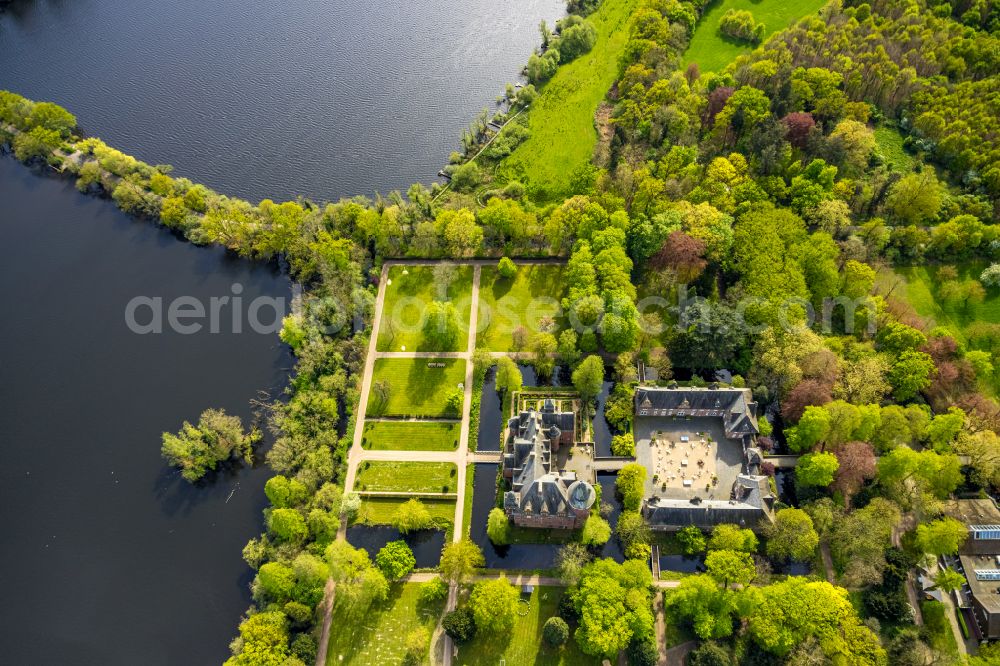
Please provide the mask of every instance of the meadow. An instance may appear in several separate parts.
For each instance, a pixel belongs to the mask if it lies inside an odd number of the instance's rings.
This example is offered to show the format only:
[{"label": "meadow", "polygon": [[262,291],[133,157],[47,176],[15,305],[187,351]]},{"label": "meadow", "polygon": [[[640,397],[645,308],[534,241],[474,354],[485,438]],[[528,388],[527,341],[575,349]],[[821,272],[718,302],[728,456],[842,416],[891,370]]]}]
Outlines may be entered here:
[{"label": "meadow", "polygon": [[598,136],[595,126],[595,111],[618,76],[618,63],[628,41],[630,17],[639,0],[604,0],[596,11],[587,18],[597,30],[597,40],[592,50],[569,63],[560,66],[554,77],[540,87],[540,93],[528,112],[529,138],[500,164],[499,173],[503,179],[519,181],[526,185],[530,195],[537,201],[554,201],[569,191],[573,174],[590,162]]},{"label": "meadow", "polygon": [[750,11],[758,22],[763,22],[766,28],[764,40],[803,17],[817,12],[828,0],[720,0],[707,7],[696,28],[684,57],[685,64],[696,62],[702,73],[721,71],[738,56],[754,49],[753,45],[724,36],[718,30],[719,19],[730,9]]}]

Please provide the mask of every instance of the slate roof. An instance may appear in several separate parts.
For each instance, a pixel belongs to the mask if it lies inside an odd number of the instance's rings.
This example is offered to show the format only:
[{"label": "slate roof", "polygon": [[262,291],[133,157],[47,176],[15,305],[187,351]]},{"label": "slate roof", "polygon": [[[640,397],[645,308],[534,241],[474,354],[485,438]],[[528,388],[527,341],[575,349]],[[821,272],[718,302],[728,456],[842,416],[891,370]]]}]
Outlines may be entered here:
[{"label": "slate roof", "polygon": [[737,437],[753,437],[760,433],[757,421],[757,403],[752,400],[752,395],[749,389],[728,388],[685,388],[639,387],[635,395],[635,407],[637,416],[718,416],[722,418],[727,435]]},{"label": "slate roof", "polygon": [[[512,470],[512,489],[504,494],[504,510],[536,514],[565,514],[577,509],[588,509],[596,498],[596,492],[589,483],[577,480],[574,472],[559,473],[553,465],[550,441],[558,436],[565,429],[573,430],[575,416],[572,412],[566,413],[555,412],[552,402],[547,400],[541,412],[533,410],[523,412],[509,421],[508,427],[513,436],[509,450],[504,455],[504,467]],[[571,505],[571,489],[576,491],[575,499]]]},{"label": "slate roof", "polygon": [[737,477],[730,500],[705,499],[697,498],[685,499],[652,497],[645,502],[642,513],[653,527],[679,527],[694,525],[705,528],[721,523],[733,523],[752,528],[771,522],[775,497],[771,491],[767,475],[742,474]]}]

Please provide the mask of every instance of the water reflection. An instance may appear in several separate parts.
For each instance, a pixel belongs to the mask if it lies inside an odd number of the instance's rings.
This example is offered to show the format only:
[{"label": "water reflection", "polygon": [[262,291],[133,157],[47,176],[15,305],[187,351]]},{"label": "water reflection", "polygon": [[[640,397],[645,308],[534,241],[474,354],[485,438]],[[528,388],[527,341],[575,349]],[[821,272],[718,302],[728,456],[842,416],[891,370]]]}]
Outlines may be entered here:
[{"label": "water reflection", "polygon": [[347,540],[352,546],[365,549],[372,558],[389,542],[400,540],[404,540],[413,552],[417,568],[430,568],[438,565],[445,540],[445,532],[441,530],[422,530],[403,535],[394,527],[383,525],[355,525],[347,529]]}]

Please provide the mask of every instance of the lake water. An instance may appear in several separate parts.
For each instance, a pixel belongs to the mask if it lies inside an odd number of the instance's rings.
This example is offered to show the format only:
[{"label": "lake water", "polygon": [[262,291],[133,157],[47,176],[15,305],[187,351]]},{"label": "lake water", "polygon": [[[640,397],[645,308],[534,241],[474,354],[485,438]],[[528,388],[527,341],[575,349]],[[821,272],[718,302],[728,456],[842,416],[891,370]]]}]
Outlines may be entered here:
[{"label": "lake water", "polygon": [[242,612],[247,608],[252,570],[240,559],[243,544],[262,530],[266,468],[232,470],[202,487],[192,487],[164,463],[159,452],[161,432],[179,429],[183,420],[196,421],[203,408],[221,407],[251,422],[250,400],[262,389],[279,396],[293,361],[275,335],[210,333],[136,335],[125,325],[126,304],[135,296],[161,297],[167,303],[182,295],[204,300],[230,295],[234,284],[241,284],[244,303],[259,296],[288,297],[290,283],[271,267],[230,258],[220,251],[193,246],[146,222],[136,221],[119,212],[110,202],[77,194],[71,182],[37,175],[7,156],[0,156],[0,236],[6,252],[0,267],[0,291],[6,311],[0,321],[0,523],[5,527],[0,559],[5,601],[0,617],[0,644],[7,664],[136,665],[217,664],[224,660]]},{"label": "lake water", "polygon": [[[280,392],[293,361],[274,335],[134,335],[124,324],[125,305],[135,296],[223,298],[240,282],[246,303],[257,296],[286,296],[290,285],[275,269],[232,259],[220,251],[194,247],[145,222],[132,221],[105,201],[80,196],[67,181],[41,178],[6,157],[0,159],[0,229],[7,249],[0,280],[8,310],[0,325],[3,408],[0,412],[0,515],[6,530],[0,554],[8,610],[0,615],[5,664],[216,664],[225,659],[240,616],[248,604],[251,571],[239,557],[246,540],[260,532],[266,469],[236,469],[199,488],[188,485],[159,458],[160,435],[214,405],[250,420],[249,401],[261,390]],[[537,25],[564,13],[562,0],[346,3],[337,0],[177,2],[93,0],[14,0],[0,16],[0,88],[63,105],[77,115],[82,130],[148,162],[174,164],[176,174],[250,200],[306,197],[319,200],[386,191],[433,179],[473,117],[515,79],[538,39]]]},{"label": "lake water", "polygon": [[376,3],[339,0],[220,0],[208,3],[198,0],[15,0],[0,17],[0,86],[34,99],[58,102],[74,113],[85,131],[147,162],[173,164],[177,173],[227,193],[251,199],[292,199],[300,195],[319,201],[406,188],[413,182],[431,183],[451,152],[459,148],[461,132],[484,107],[492,108],[507,82],[514,82],[540,38],[537,27],[543,18],[551,24],[566,10],[563,0],[465,0],[461,2],[385,0]]}]

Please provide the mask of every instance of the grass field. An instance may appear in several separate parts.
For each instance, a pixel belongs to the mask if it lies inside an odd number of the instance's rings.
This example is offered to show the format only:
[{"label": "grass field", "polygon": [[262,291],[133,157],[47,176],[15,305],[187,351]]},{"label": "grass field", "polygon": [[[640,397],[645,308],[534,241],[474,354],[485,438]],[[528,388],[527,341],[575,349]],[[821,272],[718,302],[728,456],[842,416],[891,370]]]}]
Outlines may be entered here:
[{"label": "grass field", "polygon": [[[387,601],[375,605],[362,618],[350,613],[348,609],[338,606],[335,612],[326,663],[330,666],[382,664],[401,664],[405,655],[405,641],[408,633],[422,626],[432,633],[443,608],[443,601],[424,607],[418,603],[420,584],[409,583],[392,586]],[[429,653],[419,664],[430,663]]]},{"label": "grass field", "polygon": [[456,664],[475,666],[494,666],[504,660],[508,664],[544,666],[599,664],[601,660],[582,654],[572,636],[572,627],[570,640],[560,649],[554,649],[544,645],[542,638],[542,628],[546,620],[557,614],[558,602],[563,592],[562,588],[546,586],[536,586],[527,605],[527,614],[518,617],[514,628],[509,636],[500,637],[478,635],[468,644],[461,646]]},{"label": "grass field", "polygon": [[828,0],[718,0],[706,9],[695,30],[685,56],[685,64],[693,62],[697,63],[702,73],[713,71],[718,73],[739,55],[751,51],[754,46],[721,35],[718,29],[719,19],[730,9],[750,11],[758,22],[762,22],[766,25],[765,40],[774,33],[786,28],[802,17],[816,13]]},{"label": "grass field", "polygon": [[905,151],[903,144],[903,137],[896,127],[884,124],[878,124],[874,130],[874,134],[879,152],[884,156],[888,164],[898,171],[905,174],[912,171],[915,161],[914,157]]},{"label": "grass field", "polygon": [[421,330],[426,306],[433,301],[451,302],[455,306],[461,326],[467,331],[470,308],[473,268],[467,265],[454,267],[450,283],[446,285],[435,280],[435,268],[428,266],[392,266],[389,271],[378,341],[378,351],[464,351],[467,339],[465,335],[459,335],[455,343],[447,348],[437,348],[426,343]]},{"label": "grass field", "polygon": [[[395,498],[370,497],[362,500],[361,506],[354,522],[377,525],[382,524],[390,524],[397,509],[408,500]],[[454,520],[455,504],[454,500],[438,500],[422,498],[420,500],[428,510],[435,522],[439,525],[445,523],[451,524]]]},{"label": "grass field", "polygon": [[947,609],[943,603],[936,601],[921,602],[921,610],[924,620],[924,625],[930,639],[931,647],[944,654],[953,657],[958,657],[958,647],[955,635],[946,616]]},{"label": "grass field", "polygon": [[[979,304],[971,304],[966,308],[942,304],[935,296],[935,290],[940,281],[937,276],[938,267],[924,266],[897,268],[895,273],[904,279],[903,287],[906,298],[919,315],[951,330],[955,337],[960,341],[966,341],[966,328],[971,324],[977,322],[1000,323],[1000,294],[995,290],[987,290],[985,300]],[[982,262],[971,262],[956,267],[960,281],[976,281],[981,272],[989,264]],[[898,295],[901,286],[897,286],[892,295]]]},{"label": "grass field", "polygon": [[525,184],[534,199],[540,201],[555,200],[568,191],[574,171],[590,162],[597,139],[594,118],[597,107],[617,78],[619,59],[625,48],[629,31],[629,19],[639,0],[604,0],[596,12],[588,17],[597,30],[597,42],[590,52],[557,69],[556,75],[541,87],[539,96],[528,113],[529,138],[501,163],[500,174],[508,180],[518,180]]},{"label": "grass field", "polygon": [[466,484],[464,500],[462,534],[464,538],[470,535],[474,492],[475,463],[467,463]]},{"label": "grass field", "polygon": [[[369,397],[368,414],[372,416],[387,416],[458,417],[458,413],[448,413],[446,401],[465,379],[466,361],[459,359],[391,359],[376,359],[373,377],[373,389]],[[390,385],[388,399],[383,401],[375,388],[377,382],[384,380]],[[428,363],[443,364],[445,367],[428,367]]]},{"label": "grass field", "polygon": [[424,462],[366,461],[358,468],[355,490],[380,491],[429,492],[456,492],[456,466],[450,463]]},{"label": "grass field", "polygon": [[370,450],[441,451],[451,451],[458,447],[459,423],[411,422],[400,422],[378,421],[365,423],[363,448]]},{"label": "grass field", "polygon": [[561,310],[559,301],[563,287],[562,283],[564,267],[560,265],[520,265],[516,276],[512,280],[501,278],[495,267],[484,267],[481,272],[478,313],[479,331],[477,337],[477,347],[484,347],[494,351],[510,351],[512,346],[512,333],[519,326],[524,326],[531,335],[537,332],[539,321],[544,317],[558,317]]}]

